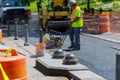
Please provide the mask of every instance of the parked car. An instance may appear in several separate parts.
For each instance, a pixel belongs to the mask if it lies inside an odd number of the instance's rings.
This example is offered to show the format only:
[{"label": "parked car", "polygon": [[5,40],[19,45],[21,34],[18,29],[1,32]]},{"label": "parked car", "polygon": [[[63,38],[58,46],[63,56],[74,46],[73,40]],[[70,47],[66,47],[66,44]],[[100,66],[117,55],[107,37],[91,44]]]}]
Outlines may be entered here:
[{"label": "parked car", "polygon": [[12,23],[14,23],[15,20],[19,20],[17,21],[20,22],[23,20],[26,22],[30,21],[29,20],[29,16],[32,14],[30,14],[30,10],[27,9],[25,5],[28,4],[29,4],[29,2],[25,0],[0,0],[0,20],[3,24],[7,24],[7,22]]}]

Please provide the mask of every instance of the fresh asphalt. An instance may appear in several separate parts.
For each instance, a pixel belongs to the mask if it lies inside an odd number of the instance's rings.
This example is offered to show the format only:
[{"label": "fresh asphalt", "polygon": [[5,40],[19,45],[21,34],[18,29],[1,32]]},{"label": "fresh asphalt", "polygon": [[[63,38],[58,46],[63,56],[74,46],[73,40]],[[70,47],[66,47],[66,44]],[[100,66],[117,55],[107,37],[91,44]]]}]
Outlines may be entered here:
[{"label": "fresh asphalt", "polygon": [[[70,52],[72,53],[77,57],[78,57],[80,63],[85,65],[89,67],[89,69],[105,78],[108,80],[115,80],[115,65],[116,55],[119,51],[115,49],[111,48],[111,46],[117,46],[120,44],[115,43],[102,40],[86,36],[81,35],[81,50],[77,51]],[[65,43],[63,47],[63,48],[68,46],[70,42],[69,43],[69,38],[67,38]]]},{"label": "fresh asphalt", "polygon": [[[70,51],[70,53],[72,53],[78,58],[80,63],[88,67],[89,67],[90,70],[94,72],[108,80],[115,80],[115,75],[116,59],[116,54],[120,51],[116,49],[111,48],[114,46],[119,46],[119,43],[112,42],[105,40],[84,35],[81,35],[81,50],[75,51]],[[29,29],[29,33],[28,42],[33,45],[35,45],[35,43],[39,42],[39,32],[38,28],[39,29],[36,24],[37,24],[37,16],[35,15],[33,15],[31,22],[30,20]],[[25,40],[24,33],[24,26],[22,25],[23,26],[19,26],[19,38],[22,38],[20,39]],[[66,49],[69,45],[70,47],[70,41],[68,36],[65,41],[63,47],[62,45],[62,49]],[[11,33],[14,37],[14,32],[12,32]]]}]

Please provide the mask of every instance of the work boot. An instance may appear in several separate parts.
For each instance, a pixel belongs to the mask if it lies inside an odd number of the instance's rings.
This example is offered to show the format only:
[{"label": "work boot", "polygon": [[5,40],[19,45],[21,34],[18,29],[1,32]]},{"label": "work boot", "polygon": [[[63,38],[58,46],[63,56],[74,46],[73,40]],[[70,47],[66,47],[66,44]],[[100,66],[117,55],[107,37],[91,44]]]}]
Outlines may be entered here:
[{"label": "work boot", "polygon": [[67,48],[74,48],[74,46],[72,45]]},{"label": "work boot", "polygon": [[78,47],[74,47],[73,50],[80,50],[82,48]]}]

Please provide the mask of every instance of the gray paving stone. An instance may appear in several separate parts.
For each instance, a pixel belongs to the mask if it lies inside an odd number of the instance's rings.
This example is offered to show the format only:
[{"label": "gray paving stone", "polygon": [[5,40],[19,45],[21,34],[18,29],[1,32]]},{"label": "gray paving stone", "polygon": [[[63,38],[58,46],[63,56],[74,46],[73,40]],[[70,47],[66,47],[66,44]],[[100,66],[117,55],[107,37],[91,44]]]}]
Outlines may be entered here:
[{"label": "gray paving stone", "polygon": [[102,77],[93,72],[88,70],[83,70],[85,71],[69,71],[74,80],[107,80]]}]

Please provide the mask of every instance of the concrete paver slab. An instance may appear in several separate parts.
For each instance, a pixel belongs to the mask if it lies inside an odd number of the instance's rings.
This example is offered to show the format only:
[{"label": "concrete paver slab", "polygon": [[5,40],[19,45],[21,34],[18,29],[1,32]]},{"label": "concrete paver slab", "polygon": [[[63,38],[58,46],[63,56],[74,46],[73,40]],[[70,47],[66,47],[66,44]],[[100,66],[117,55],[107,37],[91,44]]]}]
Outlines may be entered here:
[{"label": "concrete paver slab", "polygon": [[79,63],[74,65],[64,65],[63,63],[63,59],[52,59],[52,56],[48,55],[50,54],[45,54],[45,56],[43,57],[38,57],[37,60],[39,62],[45,66],[50,69],[54,69],[65,70],[86,70],[89,68]]},{"label": "concrete paver slab", "polygon": [[85,71],[69,71],[72,76],[73,76],[75,80],[107,80],[103,78],[95,73],[92,73],[94,72],[87,70],[83,70]]}]

